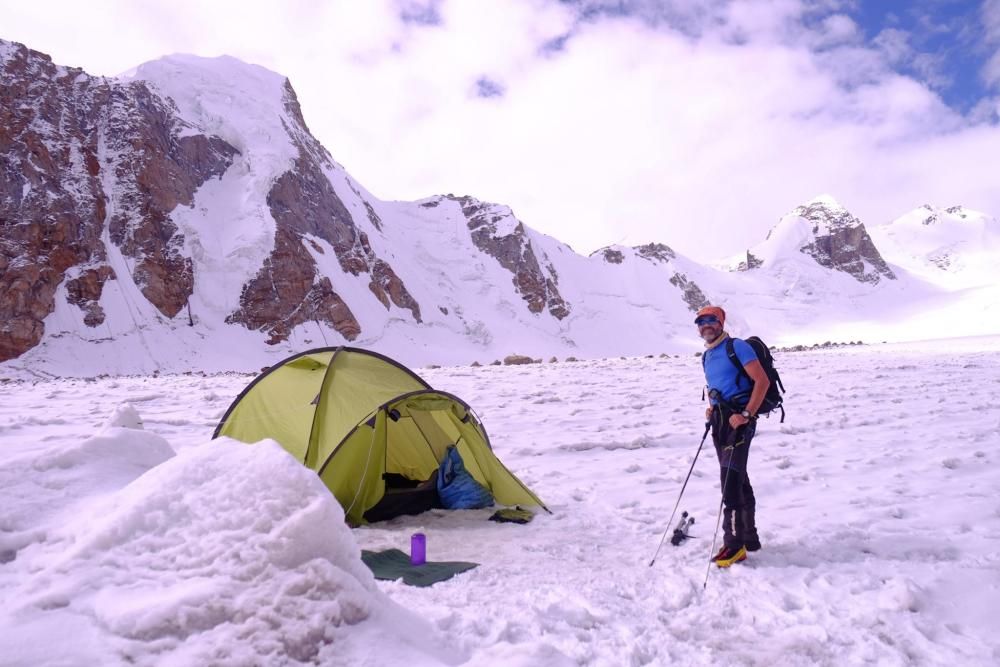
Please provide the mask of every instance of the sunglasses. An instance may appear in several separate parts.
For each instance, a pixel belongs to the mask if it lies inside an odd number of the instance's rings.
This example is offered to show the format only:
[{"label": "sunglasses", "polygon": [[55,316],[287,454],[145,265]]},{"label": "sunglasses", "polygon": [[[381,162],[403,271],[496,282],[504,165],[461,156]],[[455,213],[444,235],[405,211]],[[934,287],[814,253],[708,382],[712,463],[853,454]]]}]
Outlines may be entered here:
[{"label": "sunglasses", "polygon": [[698,317],[695,321],[695,323],[698,327],[710,324],[715,324],[719,323],[719,319],[714,315],[707,315],[706,316]]}]

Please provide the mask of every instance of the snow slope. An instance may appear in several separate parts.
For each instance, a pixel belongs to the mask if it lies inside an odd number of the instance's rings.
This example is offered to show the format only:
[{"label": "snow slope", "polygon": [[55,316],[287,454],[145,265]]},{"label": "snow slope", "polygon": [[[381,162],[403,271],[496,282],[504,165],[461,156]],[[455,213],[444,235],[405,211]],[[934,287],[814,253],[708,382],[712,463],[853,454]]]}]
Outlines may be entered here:
[{"label": "snow slope", "polygon": [[[881,279],[876,286],[860,282],[845,272],[826,269],[801,250],[830,230],[794,213],[783,216],[764,241],[748,250],[762,265],[754,270],[737,272],[738,282],[715,290],[741,296],[731,300],[736,306],[750,304],[747,316],[755,330],[770,334],[773,340],[785,345],[832,341],[909,341],[995,334],[1000,326],[1000,282],[993,267],[999,259],[994,226],[985,217],[969,214],[970,220],[956,224],[956,215],[945,216],[947,224],[927,227],[916,220],[920,209],[886,226],[866,227],[872,240],[895,274],[896,280]],[[928,259],[944,249],[951,253],[952,266],[938,266]],[[828,194],[807,203],[819,203],[846,214],[843,208]],[[720,262],[719,267],[733,270],[748,258],[743,255]]]},{"label": "snow slope", "polygon": [[1000,274],[997,268],[1000,261],[1000,221],[985,214],[958,206],[946,208],[937,208],[926,205],[906,214],[886,225],[872,227],[871,234],[877,244],[894,263],[930,282],[951,289],[971,288],[997,284]]},{"label": "snow slope", "polygon": [[[489,522],[490,510],[427,513],[348,531],[335,502],[317,480],[270,442],[249,445],[208,439],[217,421],[251,376],[202,374],[0,383],[0,598],[0,653],[4,665],[87,664],[153,664],[502,665],[995,665],[1000,659],[994,619],[1000,610],[1000,408],[990,399],[1000,388],[1000,337],[864,346],[776,355],[787,393],[788,420],[763,419],[750,456],[763,549],[728,571],[706,569],[720,496],[713,450],[702,450],[681,506],[696,518],[692,539],[679,548],[664,544],[653,567],[648,567],[702,435],[701,363],[692,355],[503,367],[425,369],[421,373],[432,385],[466,398],[483,418],[499,457],[552,508],[524,526]],[[411,533],[426,532],[430,560],[472,560],[481,566],[429,589],[372,580],[359,561],[359,548],[408,548]]]}]

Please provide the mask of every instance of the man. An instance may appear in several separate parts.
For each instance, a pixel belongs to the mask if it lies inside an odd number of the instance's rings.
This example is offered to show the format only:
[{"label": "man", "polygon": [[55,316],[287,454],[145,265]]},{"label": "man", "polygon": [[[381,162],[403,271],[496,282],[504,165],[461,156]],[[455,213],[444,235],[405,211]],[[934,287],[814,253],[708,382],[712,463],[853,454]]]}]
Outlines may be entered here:
[{"label": "man", "polygon": [[732,338],[732,349],[751,380],[750,384],[729,357],[726,343],[730,336],[724,331],[725,311],[718,306],[706,306],[698,311],[695,321],[706,348],[703,357],[704,372],[711,404],[706,413],[706,418],[711,424],[712,435],[719,462],[724,508],[724,544],[712,560],[720,567],[726,567],[746,559],[747,552],[761,549],[755,523],[755,499],[747,472],[748,452],[756,427],[757,412],[766,395],[770,382],[752,347],[743,340]]}]

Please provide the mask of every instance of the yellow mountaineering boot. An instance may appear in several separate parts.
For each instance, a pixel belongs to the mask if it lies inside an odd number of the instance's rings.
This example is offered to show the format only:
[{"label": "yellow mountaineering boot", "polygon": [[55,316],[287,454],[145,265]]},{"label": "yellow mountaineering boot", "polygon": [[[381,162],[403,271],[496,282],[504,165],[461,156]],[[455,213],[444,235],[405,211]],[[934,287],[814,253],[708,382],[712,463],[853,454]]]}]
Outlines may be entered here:
[{"label": "yellow mountaineering boot", "polygon": [[742,546],[735,550],[729,547],[723,546],[717,554],[711,559],[719,568],[727,568],[734,564],[745,560],[747,556],[746,548]]}]

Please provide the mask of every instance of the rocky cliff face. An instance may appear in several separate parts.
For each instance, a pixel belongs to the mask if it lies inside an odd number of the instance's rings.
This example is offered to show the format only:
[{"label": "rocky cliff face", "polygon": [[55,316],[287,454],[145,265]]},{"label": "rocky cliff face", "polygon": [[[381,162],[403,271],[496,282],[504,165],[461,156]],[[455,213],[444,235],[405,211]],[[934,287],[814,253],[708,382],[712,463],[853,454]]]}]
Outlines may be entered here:
[{"label": "rocky cliff face", "polygon": [[[420,307],[389,264],[375,255],[365,233],[358,229],[352,216],[332,185],[326,171],[335,168],[330,156],[308,131],[294,91],[286,81],[284,106],[294,125],[284,127],[299,154],[292,167],[278,178],[267,195],[267,204],[277,225],[274,250],[257,275],[242,290],[239,309],[227,318],[227,322],[240,324],[269,334],[268,343],[273,344],[286,340],[294,326],[311,321],[325,323],[350,341],[361,333],[361,326],[348,305],[334,290],[331,280],[320,273],[305,244],[321,255],[326,251],[311,238],[326,241],[332,248],[344,272],[355,276],[369,274],[369,290],[388,309],[391,304],[409,310],[415,321],[421,322]],[[367,217],[376,229],[381,229],[381,222],[370,202],[364,201]]]},{"label": "rocky cliff face", "polygon": [[143,81],[108,85],[109,96],[100,109],[101,149],[104,159],[97,177],[108,196],[107,228],[110,240],[131,263],[131,277],[146,298],[167,318],[174,318],[187,303],[193,291],[194,275],[191,259],[183,253],[184,237],[170,218],[170,213],[178,206],[192,206],[196,190],[210,178],[221,176],[230,165],[237,150],[220,138],[197,133],[177,115],[173,105],[152,92]]},{"label": "rocky cliff face", "polygon": [[[72,267],[89,264],[100,266],[105,255],[98,235],[106,213],[106,200],[96,177],[101,172],[97,154],[98,133],[92,120],[98,100],[107,95],[106,89],[86,76],[79,80],[80,71],[57,68],[47,57],[16,45],[5,52],[0,65],[0,291],[0,360],[10,359],[38,343],[44,331],[42,321],[53,310],[55,291]],[[74,297],[83,309],[109,275],[96,270],[76,278]],[[84,168],[67,174],[62,167],[71,160],[77,160]],[[100,319],[100,310],[87,313],[91,320]],[[61,140],[65,131],[75,136],[69,140]],[[66,96],[76,101],[71,104],[63,103]]]},{"label": "rocky cliff face", "polygon": [[[863,223],[834,202],[816,200],[794,210],[793,214],[810,221],[815,240],[799,249],[822,266],[849,274],[860,282],[875,284],[884,279],[895,280],[896,276],[876,248]],[[748,265],[753,259],[748,255]]]},{"label": "rocky cliff face", "polygon": [[[58,288],[64,284],[67,302],[79,309],[84,326],[97,328],[106,318],[100,301],[107,281],[130,280],[163,317],[173,319],[183,312],[194,290],[196,267],[185,249],[185,238],[170,216],[179,207],[192,207],[197,190],[210,179],[222,176],[241,152],[220,137],[207,134],[180,115],[177,105],[143,81],[95,78],[78,69],[57,66],[45,55],[16,44],[2,43],[0,70],[0,362],[18,356],[41,341],[45,318],[54,311]],[[267,333],[269,343],[284,340],[296,325],[310,321],[323,322],[351,341],[360,333],[360,324],[328,276],[321,275],[307,246],[323,252],[316,240],[328,242],[345,274],[367,275],[370,293],[387,309],[393,305],[409,311],[416,323],[421,321],[420,307],[389,263],[378,256],[333,187],[327,173],[336,168],[327,152],[308,132],[293,90],[286,80],[284,129],[299,155],[288,170],[276,179],[265,198],[275,223],[274,248],[255,277],[243,286],[238,308],[226,320]],[[365,200],[366,219],[378,230],[382,225],[372,205]]]},{"label": "rocky cliff face", "polygon": [[482,251],[492,256],[506,269],[512,273],[514,286],[527,303],[531,313],[539,313],[546,309],[551,315],[560,321],[570,313],[570,308],[560,295],[558,288],[558,275],[550,263],[543,269],[529,240],[523,224],[515,218],[508,207],[481,202],[471,197],[456,197],[456,201],[460,204],[474,243]]},{"label": "rocky cliff face", "polygon": [[44,331],[43,320],[54,310],[57,287],[65,281],[68,302],[80,308],[84,325],[95,328],[105,317],[99,302],[105,283],[120,278],[108,262],[104,233],[124,258],[141,292],[167,317],[175,317],[190,296],[193,282],[190,261],[181,254],[183,240],[168,215],[177,204],[190,204],[194,191],[208,178],[223,173],[236,150],[218,138],[194,133],[175,117],[169,103],[156,97],[142,82],[126,84],[88,76],[79,69],[59,67],[47,56],[17,44],[5,44],[0,62],[0,315],[0,362],[17,356],[38,343]]}]

